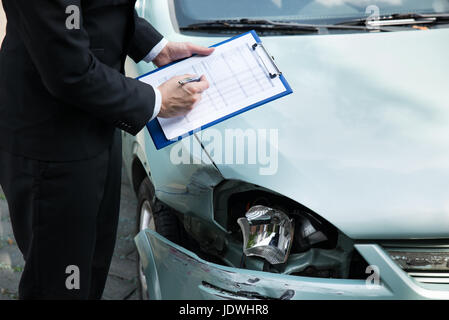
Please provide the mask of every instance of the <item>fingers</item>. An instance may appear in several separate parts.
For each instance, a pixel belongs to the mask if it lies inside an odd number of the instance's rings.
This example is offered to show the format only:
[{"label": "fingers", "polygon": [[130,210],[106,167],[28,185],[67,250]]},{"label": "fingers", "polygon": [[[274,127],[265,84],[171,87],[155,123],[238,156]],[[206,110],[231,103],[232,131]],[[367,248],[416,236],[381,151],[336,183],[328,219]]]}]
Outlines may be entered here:
[{"label": "fingers", "polygon": [[213,48],[209,48],[197,45],[190,43],[186,43],[186,44],[190,51],[192,55],[195,54],[207,56],[214,52],[215,49]]},{"label": "fingers", "polygon": [[208,81],[204,75],[202,75],[200,80],[199,82],[195,82],[189,83],[185,85],[186,89],[193,93],[201,93],[207,90],[209,87],[210,86]]},{"label": "fingers", "polygon": [[191,74],[183,74],[185,75],[176,76],[172,78],[176,80],[176,81],[183,80],[188,78],[192,78],[197,77],[197,75]]},{"label": "fingers", "polygon": [[186,75],[176,76],[158,87],[162,95],[162,103],[164,107],[158,116],[168,118],[187,114],[189,112],[194,109],[197,104],[201,101],[203,92],[209,88],[209,83],[203,74],[198,82],[191,82],[183,85],[179,85],[178,81],[188,78],[195,78],[198,76],[194,74],[184,74]]}]

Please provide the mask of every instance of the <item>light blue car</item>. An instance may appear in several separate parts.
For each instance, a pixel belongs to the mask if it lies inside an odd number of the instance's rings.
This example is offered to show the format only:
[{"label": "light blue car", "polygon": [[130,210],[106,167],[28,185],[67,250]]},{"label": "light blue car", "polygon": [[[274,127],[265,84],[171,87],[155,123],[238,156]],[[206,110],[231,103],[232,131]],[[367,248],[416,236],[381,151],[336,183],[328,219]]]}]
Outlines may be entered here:
[{"label": "light blue car", "polygon": [[[125,134],[123,151],[126,170],[139,199],[139,232],[135,238],[140,258],[140,279],[143,298],[162,299],[449,299],[449,0],[226,0],[140,0],[137,5],[137,11],[171,41],[187,41],[208,46],[249,30],[256,30],[295,93],[223,122],[157,151],[146,128],[135,137]],[[136,77],[149,71],[153,66],[143,63],[136,65],[128,62],[127,74]]]}]

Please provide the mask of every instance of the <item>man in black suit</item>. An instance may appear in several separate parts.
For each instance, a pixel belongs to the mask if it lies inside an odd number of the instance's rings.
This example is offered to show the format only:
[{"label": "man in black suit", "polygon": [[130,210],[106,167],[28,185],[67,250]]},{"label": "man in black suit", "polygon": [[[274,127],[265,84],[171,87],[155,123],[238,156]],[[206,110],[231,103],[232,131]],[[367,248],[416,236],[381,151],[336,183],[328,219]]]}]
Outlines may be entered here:
[{"label": "man in black suit", "polygon": [[[26,262],[19,288],[19,298],[24,299],[99,299],[102,295],[114,247],[119,211],[121,164],[121,129],[135,135],[154,117],[171,117],[185,114],[197,103],[208,86],[207,79],[181,86],[177,81],[189,75],[171,79],[157,88],[124,76],[124,64],[127,54],[135,61],[152,61],[158,66],[195,54],[209,55],[213,50],[186,43],[167,42],[149,23],[138,17],[134,8],[135,0],[2,0],[8,22],[6,35],[0,51],[0,183],[8,201],[14,234]],[[69,13],[75,13],[80,12],[78,23],[68,23]]]}]

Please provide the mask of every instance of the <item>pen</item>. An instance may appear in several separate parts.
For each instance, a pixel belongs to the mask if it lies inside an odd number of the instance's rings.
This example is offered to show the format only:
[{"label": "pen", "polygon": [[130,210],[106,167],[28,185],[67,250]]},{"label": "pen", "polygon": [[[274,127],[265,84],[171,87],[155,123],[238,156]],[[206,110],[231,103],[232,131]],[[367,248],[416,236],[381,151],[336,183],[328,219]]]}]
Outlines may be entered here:
[{"label": "pen", "polygon": [[181,86],[185,84],[193,82],[197,82],[201,81],[201,77],[203,76],[199,76],[197,77],[193,77],[182,79],[184,80],[179,80],[178,82]]}]

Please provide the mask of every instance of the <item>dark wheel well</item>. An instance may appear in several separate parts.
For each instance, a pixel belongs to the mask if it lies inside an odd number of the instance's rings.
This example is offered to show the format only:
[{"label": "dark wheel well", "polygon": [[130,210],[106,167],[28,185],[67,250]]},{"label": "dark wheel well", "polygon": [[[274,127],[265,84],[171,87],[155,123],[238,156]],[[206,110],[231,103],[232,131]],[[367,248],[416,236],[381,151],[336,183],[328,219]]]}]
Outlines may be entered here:
[{"label": "dark wheel well", "polygon": [[136,195],[137,195],[139,191],[139,187],[140,187],[143,181],[150,174],[147,174],[144,167],[140,161],[140,159],[136,157],[133,161],[132,166],[132,181],[133,189]]},{"label": "dark wheel well", "polygon": [[[177,217],[173,210],[165,206],[160,202],[154,199],[154,188],[149,178],[145,176],[138,190],[137,196],[138,200],[137,212],[136,231],[139,232],[147,228],[151,229],[167,239],[178,244],[181,244],[182,229]],[[141,263],[139,255],[138,257],[137,264],[137,272],[139,276],[138,287],[138,292],[142,300],[149,299],[149,295],[146,276]],[[154,224],[148,223],[152,220]],[[146,219],[142,219],[145,215]]]},{"label": "dark wheel well", "polygon": [[[140,223],[143,203],[147,201],[151,203],[152,213],[154,219],[156,232],[163,236],[169,240],[178,244],[180,243],[181,235],[181,228],[180,223],[174,211],[157,200],[154,201],[154,188],[150,182],[149,178],[145,178],[140,187],[138,193],[138,201],[137,214],[139,218],[136,222]],[[138,232],[140,226],[138,224]]]}]

